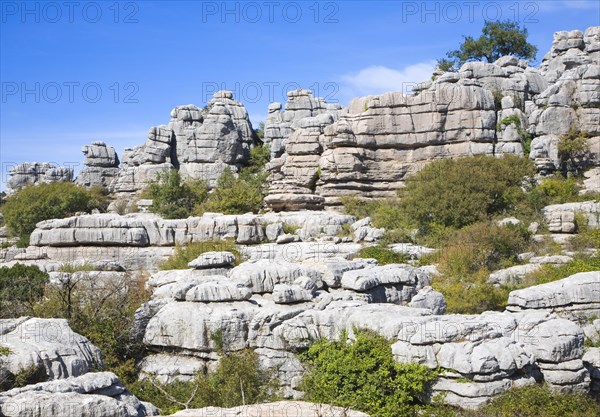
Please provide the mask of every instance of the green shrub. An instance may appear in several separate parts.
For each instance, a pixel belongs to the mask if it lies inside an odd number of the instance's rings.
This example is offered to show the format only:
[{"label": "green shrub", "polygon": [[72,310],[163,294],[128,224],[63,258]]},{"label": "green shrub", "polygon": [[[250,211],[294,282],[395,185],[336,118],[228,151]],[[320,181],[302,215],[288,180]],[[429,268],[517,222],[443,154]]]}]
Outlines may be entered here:
[{"label": "green shrub", "polygon": [[258,173],[253,172],[253,169],[242,169],[237,178],[229,168],[226,168],[217,182],[216,186],[209,195],[207,200],[195,206],[194,215],[201,215],[206,212],[217,212],[227,214],[241,214],[251,212],[257,213],[262,207],[263,201],[267,191],[266,178],[267,174],[262,172]]},{"label": "green shrub", "polygon": [[399,264],[408,262],[408,257],[404,254],[394,252],[389,248],[385,246],[370,246],[368,247],[364,247],[354,256],[360,258],[372,258],[377,260],[380,265],[393,264]]},{"label": "green shrub", "polygon": [[11,350],[9,348],[2,346],[0,346],[0,356],[7,356],[11,354]]},{"label": "green shrub", "polygon": [[441,246],[440,252],[434,256],[438,264],[438,268],[442,276],[433,281],[433,285],[436,289],[443,293],[447,300],[449,313],[474,314],[489,310],[501,310],[505,307],[509,290],[508,288],[494,286],[488,282],[489,272],[513,265],[517,262],[517,255],[525,250],[529,245],[527,233],[517,227],[511,226],[498,226],[492,222],[481,222],[466,227],[451,234]]},{"label": "green shrub", "polygon": [[104,205],[96,194],[69,182],[52,183],[26,186],[8,198],[2,210],[10,233],[21,238],[19,246],[28,246],[29,234],[34,230],[37,223],[47,219],[63,218],[79,212],[102,207],[95,207],[96,204]]},{"label": "green shrub", "polygon": [[175,382],[171,384],[161,384],[152,380],[145,380],[131,385],[132,392],[142,400],[149,401],[162,410],[163,414],[170,414],[185,408],[201,408],[211,406],[226,408],[262,402],[272,398],[276,386],[276,382],[270,373],[260,368],[258,355],[250,350],[225,354],[221,359],[214,373],[206,375],[198,375],[193,382]]},{"label": "green shrub", "polygon": [[205,252],[222,251],[227,251],[233,253],[236,259],[235,265],[241,263],[241,255],[235,243],[231,240],[215,240],[211,241],[206,241],[190,243],[184,246],[178,244],[175,249],[175,254],[159,265],[161,270],[185,269],[189,269],[188,263],[195,259]]},{"label": "green shrub", "polygon": [[502,158],[486,156],[478,156],[455,159],[444,159],[432,162],[415,175],[406,181],[406,187],[399,192],[402,200],[402,210],[406,217],[415,222],[418,227],[427,229],[436,224],[441,226],[458,228],[499,215],[508,213],[515,208],[525,191],[520,190],[525,178],[535,175],[535,167],[529,159],[505,154]]},{"label": "green shrub", "polygon": [[488,404],[483,407],[479,412],[480,416],[501,417],[587,417],[600,416],[600,404],[589,397],[583,395],[569,394],[561,394],[552,391],[546,386],[533,385],[531,386],[513,389],[494,399]]},{"label": "green shrub", "polygon": [[412,415],[417,405],[421,403],[422,397],[429,384],[436,378],[437,373],[419,364],[403,364],[395,362],[390,344],[386,339],[369,331],[357,331],[355,341],[351,343],[343,333],[339,342],[332,342],[323,340],[313,344],[303,356],[308,366],[308,371],[302,383],[302,389],[310,401],[325,403],[354,409],[365,412],[374,417],[396,417],[404,415]]},{"label": "green shrub", "polygon": [[37,266],[28,266],[18,263],[11,268],[5,267],[0,268],[0,318],[11,318],[31,314],[34,304],[40,301],[44,294],[44,288],[49,279],[49,275],[45,272],[41,271]]},{"label": "green shrub", "polygon": [[370,217],[374,227],[387,229],[383,241],[388,244],[402,242],[408,242],[412,240],[411,232],[411,225],[407,218],[406,214],[403,210],[399,199],[365,200],[360,199],[355,196],[345,196],[341,198],[345,213],[353,216],[358,219]]},{"label": "green shrub", "polygon": [[206,185],[203,181],[183,181],[179,172],[174,170],[159,173],[156,180],[150,183],[144,193],[145,196],[153,200],[150,210],[155,213],[167,219],[186,218],[191,215],[196,204],[205,200],[208,195],[208,189]]}]

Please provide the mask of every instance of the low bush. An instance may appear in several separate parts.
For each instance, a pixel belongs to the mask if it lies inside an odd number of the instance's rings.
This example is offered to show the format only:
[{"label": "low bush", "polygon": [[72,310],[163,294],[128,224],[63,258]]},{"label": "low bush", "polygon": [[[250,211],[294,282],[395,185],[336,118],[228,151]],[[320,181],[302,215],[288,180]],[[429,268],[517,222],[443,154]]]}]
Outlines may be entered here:
[{"label": "low bush", "polygon": [[376,259],[380,265],[393,264],[399,264],[408,262],[408,258],[405,254],[399,253],[394,252],[389,248],[385,246],[371,246],[367,247],[364,247],[354,256],[360,258],[369,258]]},{"label": "low bush", "polygon": [[154,200],[149,210],[167,219],[186,218],[191,215],[196,204],[205,200],[208,195],[208,186],[202,181],[183,180],[179,172],[175,170],[162,172],[158,174],[156,180],[151,182],[143,193],[145,197]]},{"label": "low bush", "polygon": [[600,404],[589,397],[581,395],[571,394],[563,394],[551,391],[547,386],[535,385],[531,386],[513,389],[494,399],[479,411],[478,415],[485,417],[565,417],[583,417],[600,416]]},{"label": "low bush", "polygon": [[587,158],[590,150],[589,147],[588,140],[591,136],[588,132],[582,131],[574,127],[572,127],[567,133],[560,138],[557,144],[558,155],[560,160],[560,166],[563,176],[567,177],[571,173],[578,174],[587,164]]},{"label": "low bush", "polygon": [[37,266],[28,266],[18,263],[12,267],[4,267],[0,268],[0,319],[17,317],[25,315],[32,315],[34,305],[41,300],[44,294],[44,288],[49,279],[49,275],[45,272],[41,271]]},{"label": "low bush", "polygon": [[91,285],[85,274],[80,274],[78,281],[74,276],[60,284],[47,285],[43,301],[34,306],[35,317],[67,318],[72,330],[86,337],[103,352],[104,370],[113,372],[119,376],[125,384],[136,381],[138,372],[135,366],[142,357],[145,349],[139,337],[135,336],[135,311],[149,299],[150,293],[144,286],[148,275],[140,274],[133,276],[116,276],[112,279],[103,280],[101,285]]},{"label": "low bush", "polygon": [[95,191],[89,191],[70,182],[59,182],[26,186],[9,197],[3,206],[2,210],[8,230],[12,235],[20,237],[19,246],[24,247],[28,245],[30,233],[34,230],[37,223],[44,220],[67,217],[79,212],[89,211],[96,208],[101,209],[106,205],[106,201]]},{"label": "low bush", "polygon": [[236,265],[242,261],[240,252],[235,244],[232,240],[214,240],[212,241],[195,242],[184,245],[177,245],[175,249],[175,254],[159,265],[160,270],[185,269],[189,269],[188,263],[195,259],[205,252],[222,251],[227,251],[233,253],[236,259]]},{"label": "low bush", "polygon": [[309,369],[302,383],[302,389],[306,394],[308,400],[354,409],[365,412],[373,417],[395,417],[403,415],[413,415],[418,405],[422,403],[423,396],[428,386],[435,378],[438,373],[418,364],[403,364],[396,362],[393,356],[390,343],[383,337],[369,331],[356,330],[356,340],[352,342],[348,341],[346,335],[342,334],[340,341],[317,341],[302,355]]},{"label": "low bush", "polygon": [[161,384],[153,380],[146,380],[137,382],[130,386],[132,392],[142,400],[149,401],[161,409],[163,414],[167,415],[186,408],[201,408],[210,406],[227,408],[262,402],[273,398],[277,384],[271,373],[260,368],[258,355],[250,349],[235,353],[227,353],[221,359],[214,373],[197,375],[193,382],[175,382],[171,384]]},{"label": "low bush", "polygon": [[455,159],[444,159],[432,162],[406,181],[406,187],[399,192],[402,202],[402,210],[405,217],[415,222],[418,227],[426,230],[435,225],[458,228],[499,215],[503,215],[511,212],[525,193],[521,188],[526,178],[533,177],[536,168],[528,158],[523,158],[512,155],[506,155],[500,158],[485,156],[478,156]]},{"label": "low bush", "polygon": [[488,282],[489,272],[516,264],[518,254],[528,248],[529,243],[527,233],[518,227],[510,226],[498,226],[492,222],[479,222],[454,232],[444,241],[439,252],[427,258],[428,261],[437,262],[439,271],[443,275],[434,280],[433,285],[437,290],[443,293],[447,300],[449,313],[470,314],[475,314],[490,310],[504,310],[510,289],[506,287],[496,287]]}]

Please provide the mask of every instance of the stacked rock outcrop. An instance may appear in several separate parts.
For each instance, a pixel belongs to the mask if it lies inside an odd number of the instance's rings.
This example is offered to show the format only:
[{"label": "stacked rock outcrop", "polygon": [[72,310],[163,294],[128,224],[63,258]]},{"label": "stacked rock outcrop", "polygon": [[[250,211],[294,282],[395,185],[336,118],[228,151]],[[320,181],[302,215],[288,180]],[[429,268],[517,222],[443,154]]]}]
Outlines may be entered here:
[{"label": "stacked rock outcrop", "polygon": [[[354,194],[370,198],[392,197],[408,178],[434,159],[475,155],[524,154],[533,136],[530,156],[543,174],[552,172],[560,167],[557,146],[560,137],[573,128],[588,132],[591,153],[587,162],[596,165],[600,151],[600,115],[599,111],[600,69],[597,58],[600,51],[600,27],[591,27],[585,31],[557,32],[552,48],[540,69],[529,67],[527,63],[512,56],[503,57],[492,63],[468,62],[456,72],[445,73],[418,86],[413,97],[395,92],[355,99],[331,121],[325,113],[299,122],[296,129],[275,129],[277,140],[272,141],[272,153],[277,157],[271,164],[271,191],[265,202],[275,210],[280,210],[338,204],[341,196]],[[275,112],[282,106],[276,102],[271,110]]]},{"label": "stacked rock outcrop", "polygon": [[224,169],[229,168],[235,172],[247,159],[253,143],[253,130],[245,107],[234,99],[231,91],[218,91],[203,109],[190,105],[176,107],[171,112],[171,120],[168,125],[162,125],[151,128],[145,144],[125,150],[119,175],[111,188],[117,193],[132,193],[142,190],[150,181],[155,180],[158,173],[170,169],[178,169],[185,178],[206,180],[209,186],[214,186]]},{"label": "stacked rock outcrop", "polygon": [[22,163],[11,168],[6,190],[7,194],[11,194],[20,189],[26,186],[40,183],[63,182],[68,182],[72,180],[73,174],[72,168],[64,167],[58,167],[51,163]]},{"label": "stacked rock outcrop", "polygon": [[88,187],[95,186],[100,186],[109,188],[114,180],[119,175],[119,159],[114,148],[100,141],[94,141],[91,145],[87,145],[82,148],[82,152],[85,156],[84,167],[79,174],[75,181],[77,184]]}]

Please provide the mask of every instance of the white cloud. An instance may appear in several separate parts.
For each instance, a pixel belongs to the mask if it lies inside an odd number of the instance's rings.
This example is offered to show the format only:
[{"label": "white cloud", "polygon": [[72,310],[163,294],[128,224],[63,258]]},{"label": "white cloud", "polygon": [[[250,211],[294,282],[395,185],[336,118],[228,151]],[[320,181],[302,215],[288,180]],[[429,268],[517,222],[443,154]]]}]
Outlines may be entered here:
[{"label": "white cloud", "polygon": [[436,66],[436,60],[431,60],[410,65],[400,69],[395,69],[384,66],[374,65],[363,69],[353,74],[346,74],[341,77],[342,83],[341,91],[344,96],[348,95],[351,97],[380,94],[391,91],[400,91],[404,93],[410,92],[415,85],[430,78]]}]

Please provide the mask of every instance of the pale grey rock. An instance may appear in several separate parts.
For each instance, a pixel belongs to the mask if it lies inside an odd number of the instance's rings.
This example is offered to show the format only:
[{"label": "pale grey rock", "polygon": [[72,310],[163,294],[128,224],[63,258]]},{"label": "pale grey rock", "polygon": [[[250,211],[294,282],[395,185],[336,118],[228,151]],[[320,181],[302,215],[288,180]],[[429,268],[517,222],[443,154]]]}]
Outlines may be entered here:
[{"label": "pale grey rock", "polygon": [[426,308],[431,310],[433,314],[444,314],[446,310],[447,304],[444,296],[440,292],[436,291],[430,286],[426,286],[418,291],[416,295],[413,296],[410,302],[410,307],[419,308]]},{"label": "pale grey rock", "polygon": [[583,174],[585,178],[583,182],[583,188],[580,192],[580,194],[595,193],[600,193],[600,168],[594,168],[587,171]]},{"label": "pale grey rock", "polygon": [[73,175],[73,169],[66,167],[58,167],[54,164],[48,163],[34,162],[36,163],[24,163],[11,167],[9,174],[10,178],[6,182],[6,192],[9,195],[28,185],[32,185],[41,183],[64,182],[68,182],[72,181]]},{"label": "pale grey rock", "polygon": [[19,319],[0,321],[0,346],[8,349],[10,354],[0,357],[0,369],[14,376],[26,370],[39,370],[41,380],[65,379],[69,377],[82,375],[97,367],[101,367],[103,363],[100,350],[93,345],[88,339],[72,331],[66,319],[47,319],[23,317]]},{"label": "pale grey rock", "polygon": [[382,266],[375,266],[368,268],[348,271],[343,273],[341,282],[342,288],[360,292],[369,290],[381,285],[392,284],[398,284],[407,285],[420,288],[426,285],[430,282],[430,277],[413,267],[403,264],[391,264]]},{"label": "pale grey rock", "polygon": [[227,409],[211,407],[200,409],[185,410],[174,414],[173,417],[197,417],[222,416],[257,416],[282,417],[300,416],[305,417],[318,417],[322,416],[333,417],[370,417],[366,414],[355,411],[328,405],[296,401],[282,401],[275,403],[268,403],[256,405],[241,406],[235,408]]},{"label": "pale grey rock", "polygon": [[200,256],[189,263],[188,264],[189,267],[195,269],[207,269],[227,267],[232,265],[235,261],[235,256],[230,252],[224,251],[219,252],[206,252],[200,255]]},{"label": "pale grey rock", "polygon": [[114,374],[107,372],[101,373],[92,373],[77,377],[31,385],[0,393],[0,413],[7,417],[78,417],[82,416],[99,417],[140,417],[158,415],[160,411],[150,404],[141,402],[125,388]]},{"label": "pale grey rock", "polygon": [[343,275],[346,271],[356,270],[375,265],[377,261],[371,260],[359,259],[349,260],[337,257],[326,259],[319,259],[317,262],[313,261],[304,262],[308,265],[322,272],[322,281],[330,288],[340,288]]},{"label": "pale grey rock", "polygon": [[109,188],[119,173],[119,167],[120,161],[114,148],[101,141],[94,141],[91,145],[87,145],[82,148],[82,153],[85,155],[84,166],[75,180],[77,184],[88,187],[99,186]]},{"label": "pale grey rock", "polygon": [[266,226],[265,230],[265,234],[269,242],[275,242],[279,236],[283,234],[283,224],[279,222],[275,223],[271,223]]},{"label": "pale grey rock", "polygon": [[263,260],[249,261],[243,263],[233,269],[230,274],[230,279],[235,283],[252,288],[252,293],[261,293],[272,292],[276,284],[293,284],[296,279],[302,276],[306,276],[319,279],[321,275],[319,271],[310,267],[292,263],[281,260],[271,261],[264,259]]},{"label": "pale grey rock", "polygon": [[411,259],[420,259],[424,255],[435,253],[437,250],[433,248],[429,248],[424,246],[417,245],[410,243],[398,243],[390,245],[390,249],[394,252],[407,255]]},{"label": "pale grey rock", "polygon": [[154,354],[144,358],[140,364],[140,381],[148,378],[152,378],[162,384],[168,384],[176,381],[187,382],[191,382],[200,374],[206,371],[206,366],[205,362],[197,358],[186,356],[166,354]]},{"label": "pale grey rock", "polygon": [[540,269],[541,267],[541,263],[527,263],[529,264],[517,265],[513,266],[503,269],[495,271],[491,273],[488,279],[489,282],[494,284],[505,285],[518,283],[527,275]]},{"label": "pale grey rock", "polygon": [[552,233],[575,233],[577,230],[577,226],[575,223],[575,216],[580,215],[584,217],[589,228],[600,228],[600,202],[592,201],[560,204],[547,206],[541,210],[548,224],[548,230]]},{"label": "pale grey rock", "polygon": [[591,316],[600,313],[600,271],[578,273],[564,279],[519,290],[512,291],[509,296],[507,309],[513,311],[527,310],[532,309],[552,311],[569,316],[574,315]]},{"label": "pale grey rock", "polygon": [[291,304],[295,303],[311,301],[313,298],[313,293],[310,291],[298,285],[278,284],[274,286],[272,294],[273,300],[276,304]]}]

